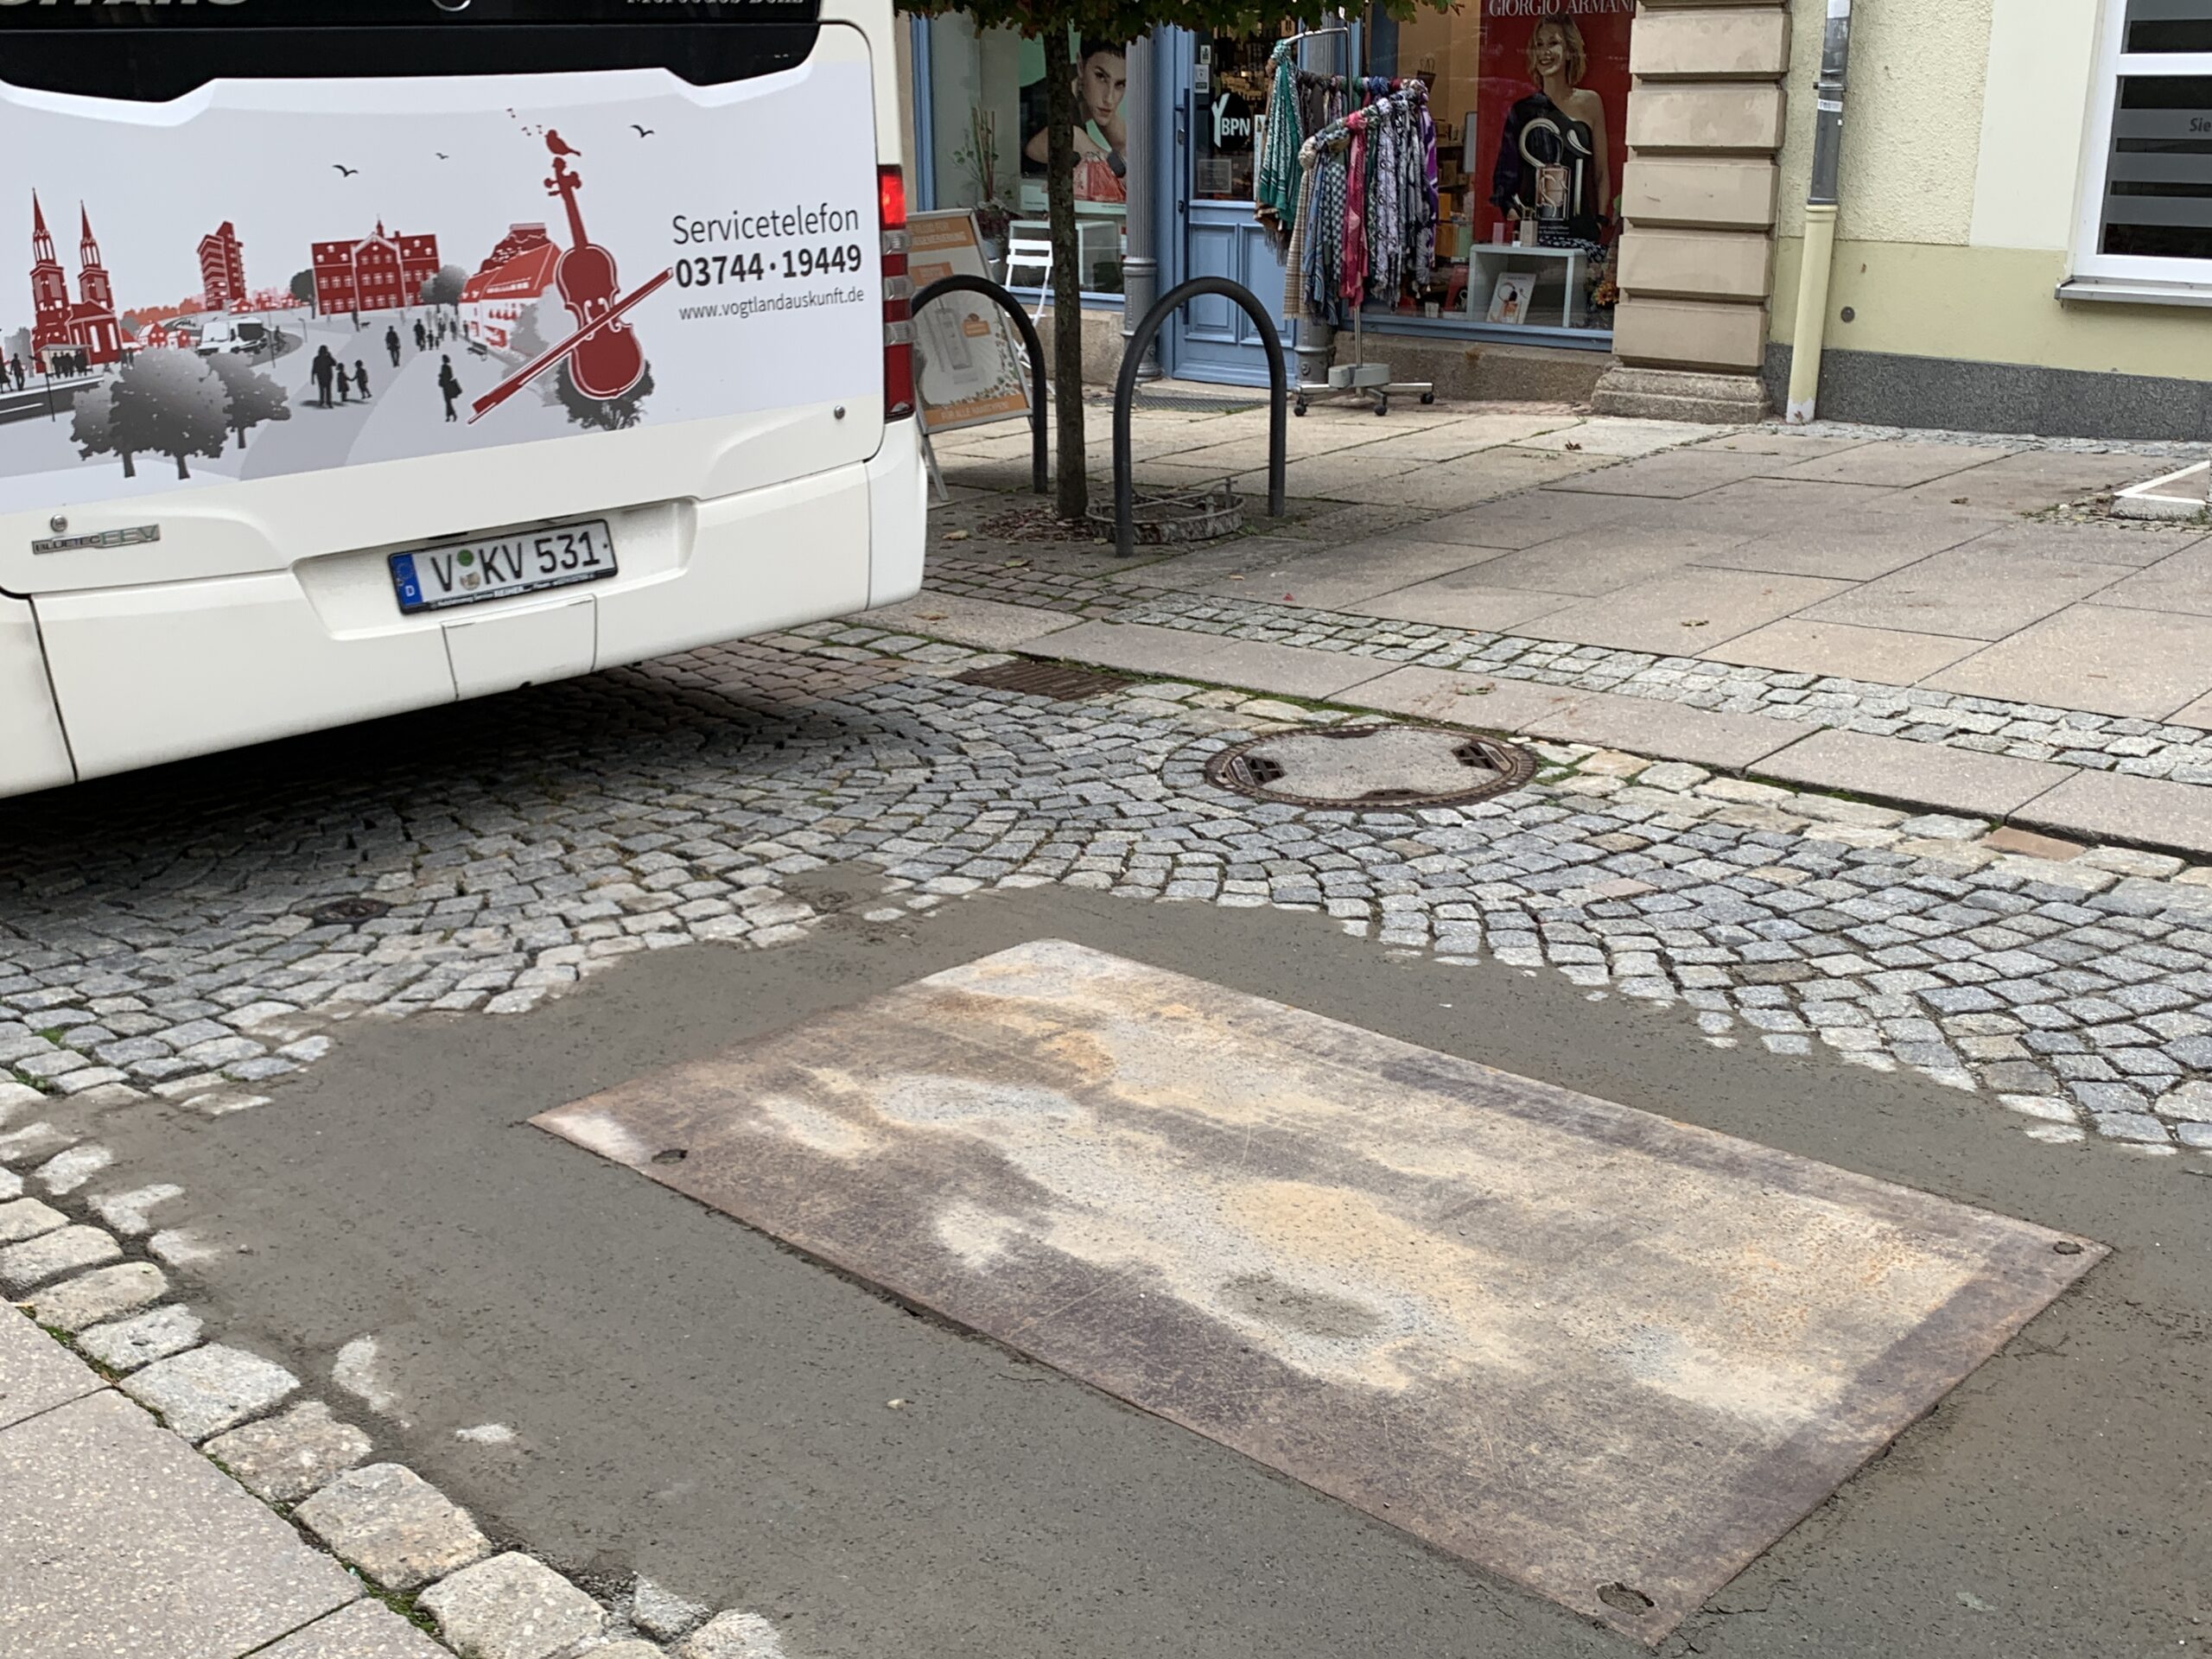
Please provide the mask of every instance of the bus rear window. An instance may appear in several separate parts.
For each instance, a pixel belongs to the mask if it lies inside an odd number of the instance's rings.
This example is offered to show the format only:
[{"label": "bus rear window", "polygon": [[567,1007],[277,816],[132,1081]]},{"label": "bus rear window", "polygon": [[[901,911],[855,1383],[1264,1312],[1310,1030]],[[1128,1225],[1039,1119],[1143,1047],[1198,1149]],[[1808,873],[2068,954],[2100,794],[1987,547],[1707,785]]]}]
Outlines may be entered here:
[{"label": "bus rear window", "polygon": [[199,4],[83,3],[0,5],[0,80],[17,88],[139,102],[168,102],[216,79],[301,79],[499,75],[662,68],[697,86],[721,85],[770,74],[805,62],[818,35],[820,0],[199,0]]}]

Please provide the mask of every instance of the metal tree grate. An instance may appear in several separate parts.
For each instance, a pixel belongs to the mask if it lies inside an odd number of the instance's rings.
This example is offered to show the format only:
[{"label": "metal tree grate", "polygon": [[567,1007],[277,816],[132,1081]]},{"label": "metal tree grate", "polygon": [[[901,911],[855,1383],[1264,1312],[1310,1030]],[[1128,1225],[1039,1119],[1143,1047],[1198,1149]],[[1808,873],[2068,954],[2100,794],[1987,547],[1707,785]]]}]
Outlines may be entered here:
[{"label": "metal tree grate", "polygon": [[1220,751],[1207,762],[1206,775],[1217,786],[1256,798],[1319,809],[1347,810],[1472,804],[1518,788],[1533,776],[1536,765],[1531,754],[1503,739],[1439,728],[1393,723],[1276,733]]},{"label": "metal tree grate", "polygon": [[[1245,526],[1241,504],[1230,481],[1225,479],[1217,486],[1202,492],[1138,493],[1134,499],[1131,521],[1134,542],[1148,546],[1214,540],[1237,533]],[[1111,505],[1089,509],[1088,523],[1109,536],[1116,529],[1116,518]]]},{"label": "metal tree grate", "polygon": [[1028,659],[1018,660],[971,671],[955,677],[959,682],[982,687],[1065,702],[1076,702],[1121,690],[1136,683],[1132,677],[1099,670]]}]

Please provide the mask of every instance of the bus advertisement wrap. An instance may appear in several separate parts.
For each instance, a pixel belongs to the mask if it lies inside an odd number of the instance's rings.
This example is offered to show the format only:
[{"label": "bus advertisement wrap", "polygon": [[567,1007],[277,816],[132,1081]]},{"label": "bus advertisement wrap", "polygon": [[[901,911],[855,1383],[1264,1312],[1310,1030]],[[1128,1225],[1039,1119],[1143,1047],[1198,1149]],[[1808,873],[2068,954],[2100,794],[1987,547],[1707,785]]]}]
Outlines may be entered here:
[{"label": "bus advertisement wrap", "polygon": [[[881,397],[881,287],[868,67],[823,61],[727,87],[693,89],[664,71],[400,80],[219,81],[174,104],[150,105],[0,88],[0,152],[24,159],[16,259],[0,250],[0,511],[23,510],[754,413],[806,403]],[[816,120],[830,109],[861,112],[862,119]]]}]

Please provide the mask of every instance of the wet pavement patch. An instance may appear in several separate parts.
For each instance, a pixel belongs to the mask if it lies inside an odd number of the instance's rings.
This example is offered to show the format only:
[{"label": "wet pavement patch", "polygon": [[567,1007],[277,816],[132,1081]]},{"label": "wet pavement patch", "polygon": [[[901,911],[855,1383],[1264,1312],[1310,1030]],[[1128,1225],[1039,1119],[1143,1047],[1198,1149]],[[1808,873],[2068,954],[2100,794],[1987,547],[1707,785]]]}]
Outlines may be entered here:
[{"label": "wet pavement patch", "polygon": [[2101,1246],[1424,1049],[1300,1010],[1060,941],[1009,949],[765,1038],[540,1115],[533,1122],[849,1271],[1644,1641],[1657,1641],[2102,1256]]}]

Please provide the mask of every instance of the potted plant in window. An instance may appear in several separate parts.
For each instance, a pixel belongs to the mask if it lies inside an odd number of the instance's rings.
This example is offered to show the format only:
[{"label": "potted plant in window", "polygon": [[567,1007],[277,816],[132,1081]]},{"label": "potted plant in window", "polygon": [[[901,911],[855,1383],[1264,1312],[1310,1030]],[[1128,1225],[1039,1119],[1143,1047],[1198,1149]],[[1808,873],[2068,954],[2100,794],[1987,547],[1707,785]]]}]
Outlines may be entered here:
[{"label": "potted plant in window", "polygon": [[978,105],[972,110],[966,144],[955,151],[954,161],[967,170],[975,195],[974,213],[979,235],[984,242],[986,259],[994,264],[1003,258],[1013,213],[1000,199],[995,112]]}]

